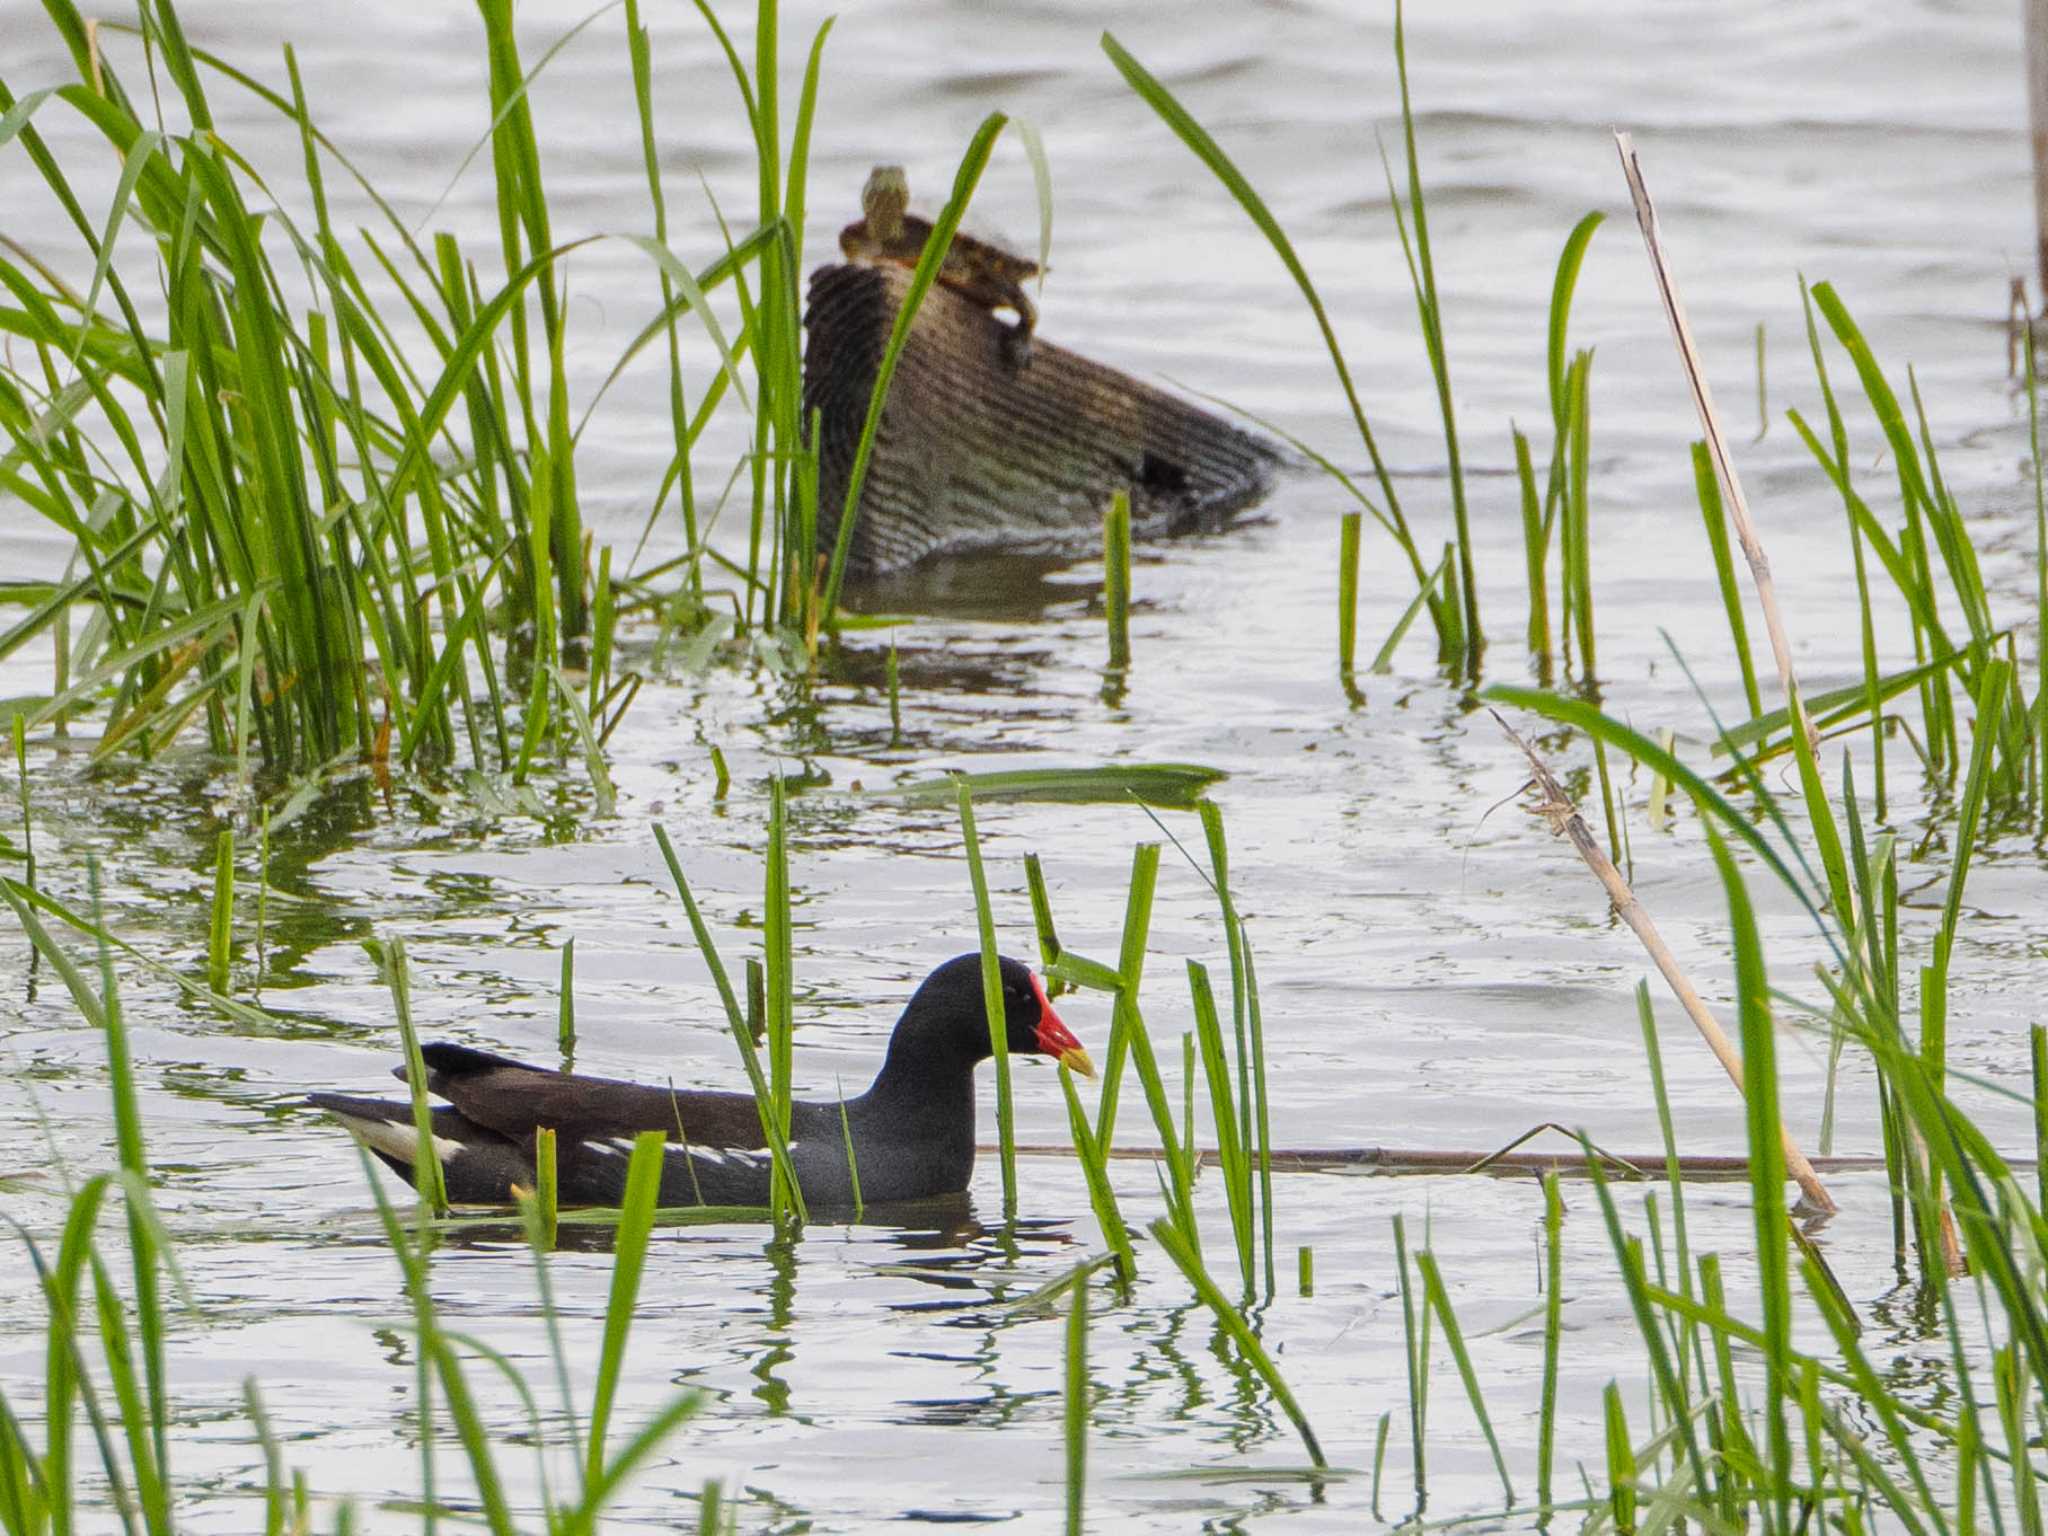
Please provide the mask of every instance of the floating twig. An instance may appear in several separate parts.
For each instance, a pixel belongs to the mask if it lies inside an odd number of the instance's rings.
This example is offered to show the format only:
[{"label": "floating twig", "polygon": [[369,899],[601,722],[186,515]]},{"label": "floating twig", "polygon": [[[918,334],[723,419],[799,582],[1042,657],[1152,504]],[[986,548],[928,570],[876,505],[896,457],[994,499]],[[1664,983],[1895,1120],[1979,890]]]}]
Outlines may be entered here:
[{"label": "floating twig", "polygon": [[[1275,1173],[1369,1172],[1389,1176],[1538,1176],[1552,1172],[1584,1177],[1596,1160],[1606,1176],[1636,1182],[1662,1177],[1667,1166],[1662,1150],[1631,1153],[1601,1152],[1592,1160],[1575,1143],[1571,1148],[1548,1151],[1523,1150],[1488,1153],[1479,1149],[1407,1148],[1373,1146],[1271,1149],[1271,1166]],[[1749,1177],[1749,1158],[1741,1154],[1688,1154],[1677,1159],[1680,1176],[1697,1181],[1744,1181]],[[1883,1173],[1886,1161],[1877,1154],[1812,1158],[1811,1166],[1824,1173]],[[1123,1146],[1107,1149],[1101,1155],[1104,1161],[1158,1161],[1167,1156],[1160,1146]],[[1048,1143],[1017,1143],[1018,1157],[1075,1157],[1072,1145]],[[1217,1149],[1196,1148],[1190,1170],[1221,1165]],[[2006,1159],[2007,1166],[2018,1169],[2034,1166],[2030,1159]],[[995,1155],[993,1143],[979,1146],[980,1153]]]}]

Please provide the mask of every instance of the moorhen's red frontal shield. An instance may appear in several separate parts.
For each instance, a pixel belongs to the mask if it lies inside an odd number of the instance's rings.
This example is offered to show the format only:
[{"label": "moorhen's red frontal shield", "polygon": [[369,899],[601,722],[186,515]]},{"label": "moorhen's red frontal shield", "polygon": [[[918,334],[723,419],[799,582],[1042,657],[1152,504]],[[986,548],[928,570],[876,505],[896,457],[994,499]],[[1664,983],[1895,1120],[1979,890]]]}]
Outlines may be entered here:
[{"label": "moorhen's red frontal shield", "polygon": [[1039,979],[1034,974],[1030,981],[1041,1011],[1036,1034],[1039,1051],[1057,1059],[1060,1064],[1085,1077],[1093,1078],[1095,1074],[1091,1059],[1085,1049],[1053,1008]]}]

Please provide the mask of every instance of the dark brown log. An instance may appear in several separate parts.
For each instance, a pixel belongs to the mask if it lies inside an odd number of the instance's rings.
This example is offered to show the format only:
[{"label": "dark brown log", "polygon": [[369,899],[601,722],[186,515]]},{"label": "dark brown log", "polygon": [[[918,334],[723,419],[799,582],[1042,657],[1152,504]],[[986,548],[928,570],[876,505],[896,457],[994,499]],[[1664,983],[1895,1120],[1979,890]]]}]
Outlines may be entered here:
[{"label": "dark brown log", "polygon": [[[1008,321],[938,285],[926,296],[890,384],[847,561],[853,575],[880,575],[937,555],[994,549],[1062,553],[1100,547],[1102,513],[1120,488],[1130,492],[1134,538],[1152,538],[1219,525],[1266,493],[1281,459],[1265,441],[1162,391],[1036,337],[1019,367]],[[810,279],[804,410],[821,412],[819,549],[834,541],[873,384],[910,274],[902,268],[841,265],[818,269]]]}]

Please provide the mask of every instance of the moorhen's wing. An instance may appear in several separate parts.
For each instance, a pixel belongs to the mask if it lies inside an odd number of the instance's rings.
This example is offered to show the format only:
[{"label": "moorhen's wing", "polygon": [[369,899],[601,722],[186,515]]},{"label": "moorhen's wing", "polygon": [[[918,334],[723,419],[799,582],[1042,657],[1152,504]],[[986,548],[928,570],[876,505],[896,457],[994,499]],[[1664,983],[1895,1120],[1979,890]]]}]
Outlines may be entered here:
[{"label": "moorhen's wing", "polygon": [[[677,1092],[672,1106],[680,1111],[688,1139],[679,1139],[671,1123],[664,1154],[658,1199],[663,1206],[721,1205],[763,1206],[771,1199],[772,1161],[752,1098],[743,1095]],[[799,1102],[792,1105],[792,1127],[788,1144],[794,1170],[807,1201],[822,1206],[842,1206],[852,1201],[838,1106]],[[561,1143],[559,1176],[562,1201],[573,1204],[621,1205],[634,1146],[632,1133],[587,1131]],[[735,1122],[743,1116],[750,1134],[718,1140],[700,1139],[692,1123],[713,1124],[729,1112]],[[670,1095],[661,1093],[665,1108],[670,1107]]]},{"label": "moorhen's wing", "polygon": [[661,1130],[672,1140],[710,1147],[759,1148],[763,1140],[758,1111],[751,1095],[664,1087],[556,1072],[465,1047],[433,1043],[422,1048],[431,1088],[473,1122],[523,1144],[540,1128],[553,1128],[563,1141],[630,1139],[640,1131]]}]

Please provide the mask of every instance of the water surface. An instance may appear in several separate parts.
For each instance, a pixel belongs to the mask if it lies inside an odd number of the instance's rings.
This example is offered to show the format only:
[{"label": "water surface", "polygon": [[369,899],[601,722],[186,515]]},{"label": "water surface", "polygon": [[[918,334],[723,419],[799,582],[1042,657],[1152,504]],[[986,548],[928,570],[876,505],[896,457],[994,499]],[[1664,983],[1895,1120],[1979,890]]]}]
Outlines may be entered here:
[{"label": "water surface", "polygon": [[[226,1025],[141,968],[122,968],[152,1156],[202,1316],[172,1342],[185,1429],[174,1439],[194,1529],[245,1530],[262,1463],[239,1414],[240,1380],[261,1379],[273,1419],[320,1494],[376,1500],[416,1487],[410,1346],[396,1269],[344,1138],[296,1105],[307,1087],[375,1091],[395,1058],[387,994],[360,942],[402,936],[416,966],[415,1009],[428,1034],[552,1059],[559,945],[576,945],[580,1069],[736,1086],[741,1074],[648,827],[673,833],[731,963],[754,945],[771,775],[791,777],[799,991],[797,1073],[804,1092],[865,1084],[896,1009],[931,965],[972,945],[974,920],[952,813],[849,793],[914,771],[1182,759],[1219,766],[1239,900],[1260,957],[1278,1140],[1290,1145],[1489,1148],[1544,1120],[1646,1151],[1657,1142],[1631,989],[1646,969],[1583,869],[1512,801],[1523,774],[1513,749],[1436,668],[1419,631],[1354,707],[1334,678],[1335,549],[1343,494],[1292,478],[1239,529],[1141,552],[1127,687],[1105,700],[1098,567],[1039,565],[888,593],[902,656],[903,730],[893,745],[872,634],[808,684],[756,666],[668,667],[613,740],[619,814],[592,820],[572,770],[550,822],[489,815],[448,787],[338,785],[279,833],[260,977],[251,909],[238,932],[236,989],[270,1007],[274,1031]],[[1543,321],[1557,251],[1576,218],[1608,211],[1579,288],[1574,343],[1593,347],[1595,585],[1607,706],[1642,727],[1674,726],[1698,757],[1707,718],[1672,654],[1680,651],[1717,708],[1740,698],[1699,523],[1687,447],[1696,425],[1627,211],[1609,130],[1632,129],[1715,384],[1739,437],[1756,430],[1754,329],[1768,335],[1770,413],[1764,436],[1737,447],[1779,581],[1803,683],[1814,691],[1860,677],[1840,505],[1777,412],[1818,406],[1805,358],[1797,276],[1835,282],[1896,378],[1910,360],[1943,462],[1983,552],[1996,608],[2014,620],[2032,600],[2025,411],[2004,380],[2006,282],[2030,248],[2018,25],[2008,5],[1420,6],[1408,53],[1478,543],[1491,679],[1524,677],[1511,421],[1547,438]],[[1261,236],[1126,90],[1095,45],[1105,26],[1184,97],[1271,202],[1331,306],[1401,493],[1429,542],[1449,535],[1443,443],[1374,138],[1399,148],[1388,16],[1352,4],[852,7],[827,47],[812,177],[811,253],[851,214],[868,166],[900,159],[928,202],[988,111],[1017,113],[1043,132],[1056,178],[1053,271],[1042,302],[1044,334],[1146,377],[1222,394],[1344,461],[1360,457],[1312,321]],[[710,1475],[745,1491],[744,1530],[862,1530],[892,1518],[1056,1524],[1061,1510],[1061,1327],[1005,1306],[1097,1248],[1075,1165],[1026,1160],[1025,1225],[1005,1243],[992,1161],[969,1206],[936,1225],[822,1226],[784,1247],[749,1227],[666,1233],[657,1240],[619,1423],[633,1423],[679,1385],[712,1395],[623,1502],[616,1528],[670,1530]],[[1526,1477],[1536,1436],[1540,1217],[1536,1186],[1297,1175],[1279,1182],[1282,1276],[1313,1245],[1316,1295],[1286,1283],[1261,1324],[1335,1463],[1369,1469],[1379,1416],[1406,1423],[1390,1218],[1437,1249],[1513,1465]],[[1097,1307],[1091,1516],[1103,1528],[1353,1530],[1367,1517],[1367,1482],[1215,1484],[1145,1477],[1199,1464],[1301,1461],[1284,1423],[1158,1255],[1127,1305]],[[405,213],[487,249],[496,229],[487,168],[448,189],[487,121],[479,24],[459,7],[185,5],[191,37],[267,78],[294,44],[324,128]],[[117,930],[154,958],[196,970],[230,775],[194,750],[95,769],[44,744],[34,756],[35,833],[44,881],[83,900],[90,855]],[[102,1051],[50,974],[0,932],[1,1168],[104,1166],[111,1158]],[[1997,837],[1970,881],[1969,919],[1952,969],[1951,1056],[1959,1070],[2022,1088],[2047,939],[2040,850],[2023,833]],[[535,86],[557,233],[638,232],[649,226],[617,11],[586,28]],[[1134,808],[990,804],[979,813],[1006,949],[1030,950],[1022,855],[1042,855],[1064,939],[1114,955],[1132,846],[1160,830]],[[750,206],[752,152],[717,47],[686,7],[651,10],[661,141],[677,250],[700,265],[719,248],[698,177],[735,218]],[[1630,1315],[1584,1191],[1570,1197],[1564,1448],[1596,1458],[1604,1381],[1637,1391]],[[1652,831],[1628,782],[1636,888],[1681,959],[1717,1004],[1730,987],[1725,905],[1695,823]],[[669,449],[659,372],[635,369],[593,417],[578,460],[586,519],[630,550]],[[448,1245],[434,1284],[452,1321],[548,1379],[528,1262],[507,1234]],[[1881,1180],[1837,1182],[1844,1213],[1824,1232],[1874,1353],[1912,1367],[1940,1360],[1899,1302]],[[573,382],[580,402],[656,302],[656,277],[624,242],[578,252],[572,272]],[[1189,1023],[1182,960],[1224,969],[1206,886],[1168,845],[1153,922],[1147,1012],[1167,1052]],[[1496,1508],[1501,1495],[1453,1375],[1432,1391],[1430,1515]],[[1739,1104],[1659,993],[1683,1144],[1731,1152],[1742,1144]],[[7,233],[81,278],[78,253],[18,149],[0,151]],[[0,1266],[0,1383],[31,1401],[41,1337],[27,1265]],[[1919,844],[1923,789],[1892,755],[1903,873],[1917,917],[1931,922],[1948,850]],[[974,222],[1028,244],[1037,228],[1029,174],[1013,141],[985,178]],[[555,1263],[576,1358],[593,1358],[609,1262],[585,1251]],[[293,188],[296,138],[223,84],[221,131]],[[1739,1187],[1691,1199],[1694,1246],[1725,1249],[1745,1291],[1750,1211]],[[1369,531],[1361,643],[1375,649],[1408,598],[1404,567]],[[1820,948],[1805,917],[1761,887],[1774,977],[1797,988]],[[1782,1047],[1787,1111],[1816,1140],[1824,1051],[1789,1033]],[[16,94],[69,77],[43,23],[5,23]],[[56,110],[38,120],[103,210],[118,168]],[[49,571],[63,542],[15,508],[0,539],[9,574]],[[1019,1075],[1019,1136],[1053,1143],[1066,1134],[1056,1083]],[[1845,1066],[1837,1149],[1875,1151],[1868,1073]],[[1893,518],[1879,436],[1852,413],[1855,461],[1867,493]],[[529,63],[582,13],[553,2],[521,9]],[[1986,1091],[1967,1098],[2005,1146],[2024,1144],[2024,1116]],[[1379,1513],[1398,1519],[1414,1502],[1397,1427]],[[0,665],[0,695],[43,686],[48,654]],[[824,13],[792,4],[783,19],[788,64]],[[1124,1165],[1134,1215],[1157,1214],[1148,1168]],[[702,457],[707,485],[740,446],[736,419]],[[538,1486],[523,1454],[505,1449],[515,1494]],[[373,218],[333,177],[344,227]],[[1066,1008],[1092,1044],[1107,1010]],[[47,1231],[57,1204],[8,1197]],[[523,1433],[516,1403],[496,1399],[494,1426]],[[730,763],[733,789],[719,800],[709,749]],[[671,516],[642,563],[677,547]]]}]

